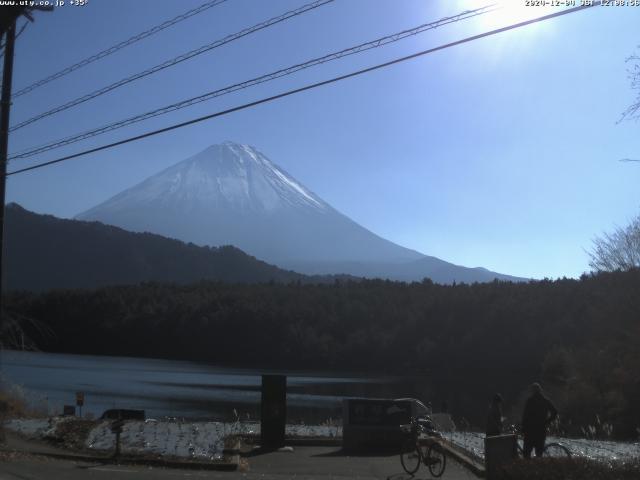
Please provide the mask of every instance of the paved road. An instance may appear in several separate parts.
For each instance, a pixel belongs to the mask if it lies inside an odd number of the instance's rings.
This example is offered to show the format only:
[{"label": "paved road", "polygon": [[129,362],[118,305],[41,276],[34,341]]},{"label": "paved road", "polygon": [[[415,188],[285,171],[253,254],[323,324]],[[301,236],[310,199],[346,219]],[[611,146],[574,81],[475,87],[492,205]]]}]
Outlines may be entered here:
[{"label": "paved road", "polygon": [[[293,452],[274,452],[266,454],[250,454],[244,459],[247,463],[238,472],[200,471],[128,466],[108,465],[93,463],[55,460],[44,457],[19,455],[14,458],[5,459],[0,465],[0,480],[68,480],[93,479],[97,480],[118,479],[126,480],[179,479],[215,479],[280,480],[292,478],[313,480],[344,479],[377,480],[404,480],[413,478],[402,471],[398,456],[380,456],[358,457],[342,455],[336,447],[296,447]],[[446,471],[442,478],[446,480],[476,480],[475,476],[450,459]],[[427,470],[421,468],[413,479],[418,480],[432,478]]]}]

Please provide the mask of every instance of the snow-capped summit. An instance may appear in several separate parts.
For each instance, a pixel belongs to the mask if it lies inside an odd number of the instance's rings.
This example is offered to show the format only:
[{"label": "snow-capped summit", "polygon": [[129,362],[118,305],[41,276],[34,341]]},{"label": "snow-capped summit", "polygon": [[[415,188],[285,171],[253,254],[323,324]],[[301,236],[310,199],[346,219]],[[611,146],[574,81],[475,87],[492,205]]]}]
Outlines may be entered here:
[{"label": "snow-capped summit", "polygon": [[289,175],[253,147],[229,142],[212,146],[187,161],[188,168],[180,168],[173,172],[173,187],[176,191],[181,190],[196,198],[225,202],[230,206],[268,212],[283,208],[311,207],[322,210],[327,207],[324,202],[298,183]]},{"label": "snow-capped summit", "polygon": [[[232,142],[214,145],[122,192],[101,204],[77,216],[81,220],[96,220],[132,231],[146,231],[197,244],[217,246],[231,244],[262,260],[306,273],[343,273],[404,279],[420,279],[426,276],[438,281],[465,280],[485,280],[498,276],[487,271],[488,276],[475,269],[465,269],[397,245],[378,236],[354,222],[336,210],[253,147]],[[436,279],[428,270],[439,272]],[[478,272],[470,277],[468,272]]]},{"label": "snow-capped summit", "polygon": [[175,208],[178,204],[187,211],[197,210],[202,207],[228,210],[262,212],[272,212],[282,209],[310,207],[319,210],[328,209],[327,205],[314,194],[299,184],[288,174],[251,146],[228,142],[221,145],[214,145],[188,159],[169,168],[136,186],[121,193],[107,202],[83,214],[81,218],[90,217],[96,212],[114,211],[130,207],[134,204],[140,205],[157,203]]},{"label": "snow-capped summit", "polygon": [[96,220],[134,231],[147,231],[202,245],[217,245],[232,244],[261,259],[278,264],[287,264],[291,261],[366,261],[386,259],[397,261],[419,259],[422,255],[389,242],[368,231],[338,212],[307,188],[253,147],[232,142],[226,142],[219,145],[214,145],[126,190],[77,217],[82,220]]}]

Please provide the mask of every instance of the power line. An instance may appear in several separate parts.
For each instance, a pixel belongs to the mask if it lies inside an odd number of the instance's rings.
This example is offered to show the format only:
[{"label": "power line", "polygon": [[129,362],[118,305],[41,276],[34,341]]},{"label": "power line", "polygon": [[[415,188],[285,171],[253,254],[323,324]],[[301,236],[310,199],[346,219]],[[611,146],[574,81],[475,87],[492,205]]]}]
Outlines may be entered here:
[{"label": "power line", "polygon": [[[26,28],[30,22],[26,20],[20,29],[16,34],[15,37],[15,39],[16,41]],[[5,48],[5,44],[3,42],[0,46],[0,48],[4,49]]]},{"label": "power line", "polygon": [[126,47],[157,33],[182,21],[205,11],[211,8],[227,1],[228,0],[212,0],[173,18],[153,27],[117,44],[97,53],[59,71],[32,84],[14,93],[12,97],[15,98],[30,92],[48,83],[64,76],[94,62],[112,54]]},{"label": "power line", "polygon": [[316,0],[297,9],[289,11],[281,15],[272,18],[208,44],[188,52],[143,71],[130,76],[104,87],[70,101],[64,104],[30,118],[12,127],[9,131],[14,131],[28,125],[47,117],[63,111],[105,94],[120,87],[170,67],[199,55],[256,32],[310,11],[334,1],[335,0]]},{"label": "power line", "polygon": [[90,149],[56,159],[13,171],[5,175],[9,176],[37,169],[122,145],[218,117],[224,116],[229,114],[326,85],[334,83],[397,64],[439,51],[511,30],[579,11],[598,6],[599,1],[592,4],[579,6],[557,12],[503,27],[425,50],[343,75],[297,88],[275,95],[190,120],[115,142]]},{"label": "power line", "polygon": [[[29,21],[25,21],[25,22],[20,29],[16,35],[14,40],[17,40],[24,31],[29,23],[31,23]],[[4,52],[5,44],[1,44],[0,47],[2,50],[0,53],[0,58],[4,57]],[[15,59],[15,55],[14,53],[14,57]]]},{"label": "power line", "polygon": [[380,47],[435,28],[490,12],[496,9],[493,4],[477,9],[463,12],[457,15],[445,18],[409,29],[319,57],[242,82],[219,89],[141,114],[81,133],[13,154],[9,159],[13,160],[21,158],[26,158],[121,128],[158,116],[162,115],[247,88],[295,73],[299,71],[371,49]]}]

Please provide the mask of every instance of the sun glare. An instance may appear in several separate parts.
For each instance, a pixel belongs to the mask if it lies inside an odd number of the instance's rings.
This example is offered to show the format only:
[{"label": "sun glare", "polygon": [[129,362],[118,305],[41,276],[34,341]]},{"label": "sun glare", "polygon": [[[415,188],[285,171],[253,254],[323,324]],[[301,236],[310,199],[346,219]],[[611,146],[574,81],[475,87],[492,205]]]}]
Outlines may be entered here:
[{"label": "sun glare", "polygon": [[[552,13],[559,10],[560,7],[543,6],[539,6],[525,0],[507,0],[496,2],[477,0],[467,0],[460,2],[463,9],[474,9],[484,7],[488,7],[489,12],[478,17],[480,23],[487,29],[494,29],[521,22]],[[543,25],[539,24],[531,26],[539,28]]]}]

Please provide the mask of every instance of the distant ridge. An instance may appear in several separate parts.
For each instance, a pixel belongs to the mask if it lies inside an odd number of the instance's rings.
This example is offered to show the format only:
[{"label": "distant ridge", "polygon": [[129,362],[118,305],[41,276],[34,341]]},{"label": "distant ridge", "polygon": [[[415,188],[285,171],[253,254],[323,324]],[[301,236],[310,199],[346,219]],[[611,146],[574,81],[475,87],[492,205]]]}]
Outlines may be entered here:
[{"label": "distant ridge", "polygon": [[296,281],[311,282],[333,281],[333,278],[313,278],[297,273],[283,270],[251,257],[233,246],[225,246],[217,248],[202,247],[148,233],[132,233],[116,227],[104,225],[100,223],[61,219],[48,215],[41,215],[26,210],[17,204],[13,203],[6,206],[5,221],[5,285],[8,290],[24,290],[41,291],[56,288],[93,288],[110,285],[133,284],[150,281],[184,284],[207,280],[231,283],[288,282]]},{"label": "distant ridge", "polygon": [[461,267],[398,245],[376,235],[339,212],[252,146],[226,142],[211,147],[154,175],[78,216],[82,220],[96,220],[132,231],[147,231],[201,245],[233,245],[263,260],[281,267],[309,274],[347,274],[407,281],[420,280],[426,277],[440,283],[488,281],[495,279],[518,281],[522,279],[481,269]]}]

